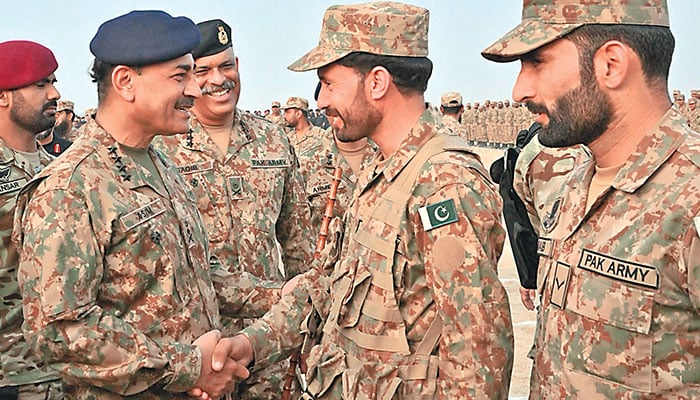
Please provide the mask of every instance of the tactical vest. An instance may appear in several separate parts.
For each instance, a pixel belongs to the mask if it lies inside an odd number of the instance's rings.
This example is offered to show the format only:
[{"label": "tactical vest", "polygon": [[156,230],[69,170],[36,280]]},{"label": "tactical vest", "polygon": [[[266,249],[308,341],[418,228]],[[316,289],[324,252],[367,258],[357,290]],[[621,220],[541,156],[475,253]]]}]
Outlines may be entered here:
[{"label": "tactical vest", "polygon": [[[438,371],[438,357],[432,354],[437,346],[442,331],[442,320],[436,317],[412,353],[406,335],[406,326],[399,308],[395,289],[401,286],[401,278],[406,261],[403,255],[405,247],[401,242],[400,223],[407,218],[406,208],[421,170],[427,160],[440,153],[451,150],[470,152],[465,142],[455,136],[435,136],[426,143],[380,196],[375,207],[361,209],[353,221],[362,221],[363,226],[351,235],[347,244],[348,250],[333,272],[330,310],[324,326],[322,343],[312,349],[308,362],[309,398],[380,399],[431,399],[435,397]],[[357,329],[361,320],[365,329],[370,326],[372,334]]]}]

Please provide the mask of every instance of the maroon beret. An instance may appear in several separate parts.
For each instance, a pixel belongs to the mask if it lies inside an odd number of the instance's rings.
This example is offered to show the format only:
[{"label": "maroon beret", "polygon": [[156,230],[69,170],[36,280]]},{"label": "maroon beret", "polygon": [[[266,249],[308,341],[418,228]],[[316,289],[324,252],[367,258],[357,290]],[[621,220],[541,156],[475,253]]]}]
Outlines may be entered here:
[{"label": "maroon beret", "polygon": [[44,79],[56,70],[58,66],[57,62],[52,51],[40,44],[31,41],[15,40],[0,43],[0,90],[8,90],[17,89],[34,83]]}]

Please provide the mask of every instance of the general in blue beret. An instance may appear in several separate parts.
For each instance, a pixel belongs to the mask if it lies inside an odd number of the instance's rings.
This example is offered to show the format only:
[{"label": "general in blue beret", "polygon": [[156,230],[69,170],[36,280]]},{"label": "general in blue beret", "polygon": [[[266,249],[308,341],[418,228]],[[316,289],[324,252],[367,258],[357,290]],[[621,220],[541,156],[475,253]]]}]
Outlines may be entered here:
[{"label": "general in blue beret", "polygon": [[133,11],[105,22],[100,26],[90,44],[90,50],[97,59],[106,63],[114,65],[144,66],[174,59],[191,52],[200,42],[200,33],[193,21],[186,17],[173,17],[165,12],[157,10],[144,10],[142,11]]}]

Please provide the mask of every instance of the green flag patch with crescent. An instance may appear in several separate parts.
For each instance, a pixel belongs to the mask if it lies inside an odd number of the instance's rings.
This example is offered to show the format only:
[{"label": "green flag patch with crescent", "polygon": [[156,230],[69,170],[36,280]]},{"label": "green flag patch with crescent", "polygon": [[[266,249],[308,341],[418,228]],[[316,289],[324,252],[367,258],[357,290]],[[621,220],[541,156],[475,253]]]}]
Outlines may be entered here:
[{"label": "green flag patch with crescent", "polygon": [[453,199],[448,199],[443,201],[423,207],[418,210],[420,215],[424,230],[426,231],[458,221],[457,214]]}]

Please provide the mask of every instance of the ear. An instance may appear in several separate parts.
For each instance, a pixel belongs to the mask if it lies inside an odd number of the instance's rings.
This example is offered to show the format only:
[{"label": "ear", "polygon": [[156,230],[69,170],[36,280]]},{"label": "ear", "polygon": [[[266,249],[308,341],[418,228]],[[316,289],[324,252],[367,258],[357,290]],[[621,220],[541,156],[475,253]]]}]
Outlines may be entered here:
[{"label": "ear", "polygon": [[387,94],[392,82],[392,77],[388,70],[384,67],[380,66],[376,66],[367,73],[365,77],[365,88],[368,94],[368,98],[375,100],[379,100]]},{"label": "ear", "polygon": [[137,75],[138,75],[136,70],[130,67],[122,65],[117,65],[114,69],[111,76],[113,89],[124,99],[130,102],[134,100],[135,96],[134,81]]},{"label": "ear", "polygon": [[10,95],[10,91],[8,90],[0,90],[0,107],[7,107],[9,106],[11,102]]},{"label": "ear", "polygon": [[620,87],[627,80],[637,56],[630,47],[619,41],[612,40],[603,44],[598,50],[594,56],[594,68],[596,77],[601,85],[610,89],[615,89]]}]

